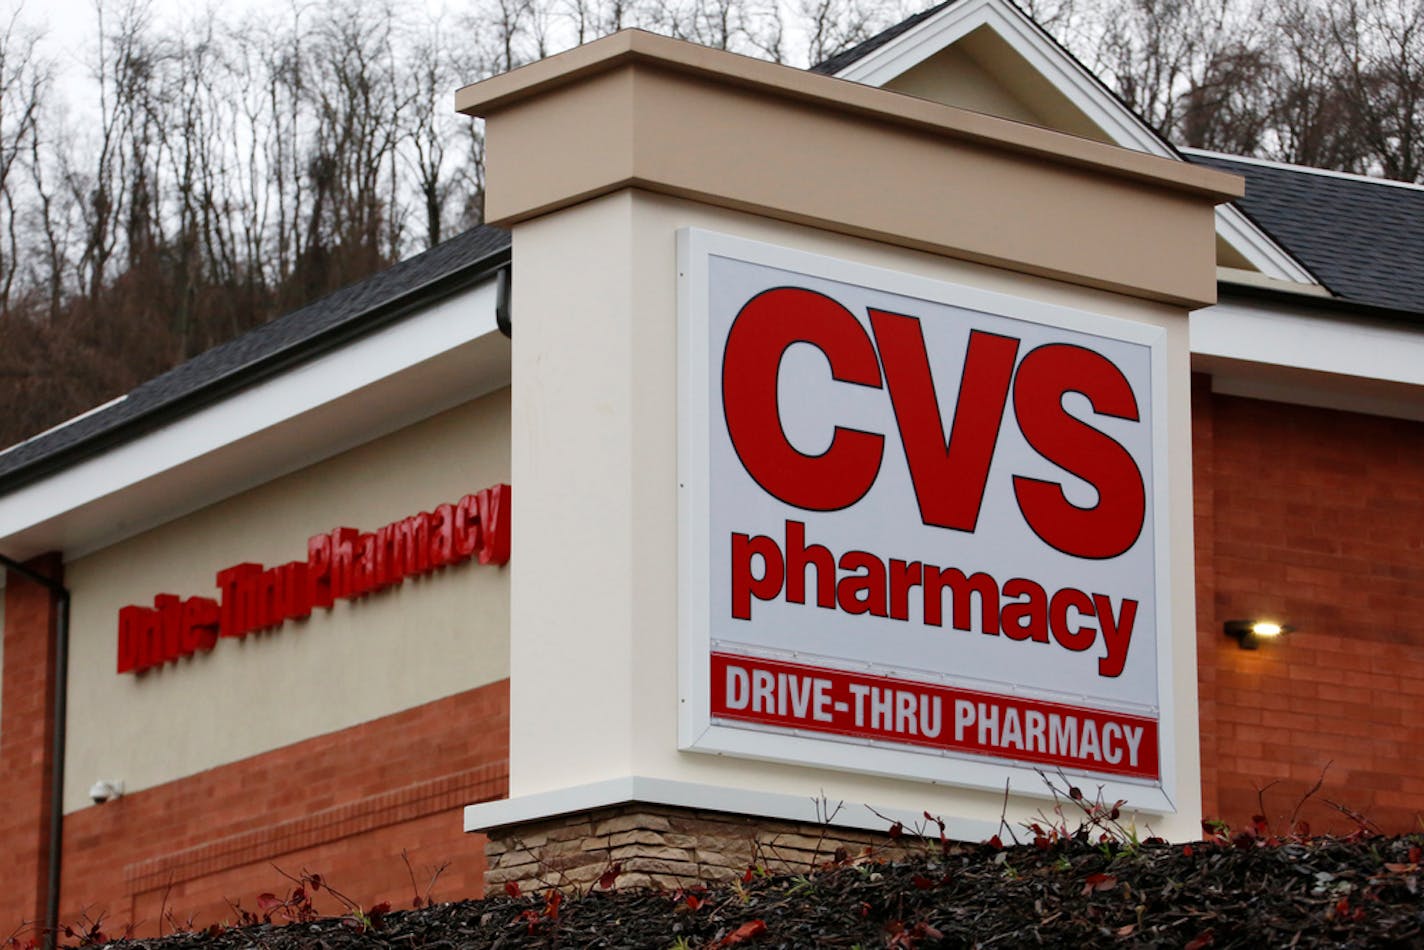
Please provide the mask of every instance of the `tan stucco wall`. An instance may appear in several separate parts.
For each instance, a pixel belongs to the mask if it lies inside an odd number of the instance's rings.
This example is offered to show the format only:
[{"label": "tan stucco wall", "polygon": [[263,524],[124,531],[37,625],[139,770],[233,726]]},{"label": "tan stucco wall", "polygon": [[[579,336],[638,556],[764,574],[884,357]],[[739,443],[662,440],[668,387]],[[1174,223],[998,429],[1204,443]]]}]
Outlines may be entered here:
[{"label": "tan stucco wall", "polygon": [[955,86],[963,77],[953,70],[940,70],[937,62],[946,57],[951,62],[960,57],[976,66],[984,80],[997,86],[999,94],[1017,103],[1022,114],[992,112],[1010,119],[1022,119],[1025,114],[1036,117],[1028,120],[1053,129],[1107,144],[1113,144],[1112,138],[1080,109],[1060,88],[1047,78],[993,29],[983,26],[964,37],[952,47],[937,54],[893,82],[897,82],[919,72],[916,94],[941,102],[973,108],[978,107],[957,100],[963,94],[976,95],[984,102],[988,93],[971,88],[962,94]]},{"label": "tan stucco wall", "polygon": [[951,46],[886,83],[883,88],[1003,118],[1040,125],[1049,125],[1047,121],[1024,102],[1011,94],[997,78],[991,75],[963,50]]},{"label": "tan stucco wall", "polygon": [[117,612],[125,604],[149,605],[155,593],[216,597],[215,572],[245,560],[274,565],[305,558],[307,537],[342,526],[368,530],[509,479],[510,396],[506,388],[68,564],[65,576],[74,595],[64,809],[88,806],[87,789],[97,778],[122,779],[131,792],[482,685],[508,676],[508,570],[469,562],[392,588],[242,640],[221,639],[214,650],[138,676],[115,674]]},{"label": "tan stucco wall", "polygon": [[[513,461],[517,531],[512,564],[511,797],[631,774],[853,803],[921,810],[997,822],[1003,796],[820,769],[677,751],[677,323],[675,231],[690,226],[1166,327],[1169,337],[1171,526],[1174,606],[1170,659],[1174,669],[1177,815],[1152,822],[1157,833],[1182,839],[1197,836],[1200,809],[1193,618],[1187,320],[1176,308],[657,195],[627,190],[515,228],[515,298],[523,315],[514,352]],[[1030,816],[1043,802],[1016,798],[1009,817]],[[544,565],[567,565],[552,585]],[[570,484],[567,471],[577,463],[578,481]]]},{"label": "tan stucco wall", "polygon": [[1240,195],[1241,180],[1208,170],[932,102],[629,31],[459,90],[457,107],[485,118],[489,146],[487,216],[504,227],[623,188],[635,187],[859,237],[1194,308],[1215,301],[1216,276],[1212,256],[1196,252],[1213,239],[1213,203]]}]

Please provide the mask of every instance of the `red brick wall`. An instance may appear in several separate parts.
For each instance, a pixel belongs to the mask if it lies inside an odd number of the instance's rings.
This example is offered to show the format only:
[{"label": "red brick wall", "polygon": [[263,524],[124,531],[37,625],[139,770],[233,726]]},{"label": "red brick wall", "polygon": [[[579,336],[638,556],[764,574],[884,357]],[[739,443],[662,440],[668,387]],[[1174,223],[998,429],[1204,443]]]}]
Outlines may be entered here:
[{"label": "red brick wall", "polygon": [[[1424,771],[1417,767],[1424,744],[1424,424],[1210,394],[1199,381],[1195,398],[1199,642],[1204,812],[1238,827],[1262,810],[1278,827],[1323,774],[1322,788],[1300,811],[1313,830],[1352,830],[1353,824],[1325,801],[1343,804],[1392,832],[1418,831],[1424,810]],[[1240,650],[1221,630],[1224,620],[1266,615],[1295,625],[1297,631],[1254,652]]]},{"label": "red brick wall", "polygon": [[[463,834],[461,805],[507,795],[508,719],[507,680],[279,749],[66,815],[61,921],[103,918],[103,929],[112,935],[132,921],[139,935],[152,935],[172,919],[201,925],[235,919],[228,899],[252,910],[260,893],[289,891],[292,886],[273,866],[296,876],[304,869],[320,874],[348,897],[366,907],[383,900],[408,908],[415,894],[401,852],[406,851],[422,892],[435,867],[449,863],[432,892],[439,900],[479,896],[484,865],[483,836]],[[341,909],[330,899],[319,906],[324,912]],[[0,937],[14,924],[0,918]],[[7,681],[4,700],[7,714],[12,700]]]},{"label": "red brick wall", "polygon": [[[3,709],[0,714],[0,841],[6,844],[0,866],[0,941],[20,922],[44,920],[50,813],[48,807],[52,762],[50,725],[54,684],[54,596],[48,589],[11,572],[6,582],[3,660]],[[45,575],[62,581],[62,566],[58,557],[52,554],[27,565]]]}]

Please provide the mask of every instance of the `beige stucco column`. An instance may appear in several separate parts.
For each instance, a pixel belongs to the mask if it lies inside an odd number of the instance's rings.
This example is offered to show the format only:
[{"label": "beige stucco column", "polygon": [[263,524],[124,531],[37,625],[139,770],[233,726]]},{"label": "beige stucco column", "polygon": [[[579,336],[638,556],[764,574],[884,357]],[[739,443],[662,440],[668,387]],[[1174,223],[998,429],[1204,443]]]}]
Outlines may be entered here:
[{"label": "beige stucco column", "polygon": [[[843,803],[834,824],[870,829],[884,824],[864,806],[888,816],[942,813],[960,838],[987,837],[998,824],[1004,793],[846,769],[679,750],[679,695],[678,232],[688,228],[1162,328],[1165,332],[1165,518],[1172,592],[1161,646],[1176,715],[1165,721],[1175,808],[1141,816],[1159,835],[1193,838],[1200,820],[1192,583],[1187,311],[1215,300],[1213,205],[1241,193],[1236,178],[867,87],[630,31],[460,90],[456,107],[488,122],[488,220],[513,229],[513,431],[514,537],[511,567],[511,800],[469,810],[470,830],[500,827],[627,802],[815,821],[826,803]],[[1009,819],[1043,807],[1042,789],[1013,788]]]}]

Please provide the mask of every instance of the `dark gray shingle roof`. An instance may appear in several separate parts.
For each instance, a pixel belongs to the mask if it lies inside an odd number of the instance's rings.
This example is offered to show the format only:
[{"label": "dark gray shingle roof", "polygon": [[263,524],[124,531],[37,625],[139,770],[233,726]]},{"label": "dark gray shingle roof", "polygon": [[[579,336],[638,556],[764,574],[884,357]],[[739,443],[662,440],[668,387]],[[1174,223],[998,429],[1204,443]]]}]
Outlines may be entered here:
[{"label": "dark gray shingle roof", "polygon": [[1320,172],[1315,170],[1193,153],[1187,156],[1191,162],[1245,176],[1247,193],[1235,203],[1306,266],[1338,296],[1351,302],[1424,314],[1424,188]]},{"label": "dark gray shingle roof", "polygon": [[0,495],[58,468],[66,466],[260,380],[288,366],[316,356],[331,347],[400,317],[413,305],[443,297],[509,260],[510,236],[505,230],[482,226],[467,231],[431,249],[203,353],[130,391],[126,398],[20,444],[0,455]]},{"label": "dark gray shingle roof", "polygon": [[834,75],[841,70],[888,43],[954,2],[956,0],[947,0],[941,3],[907,18],[853,47],[836,54],[810,67],[810,71],[827,75]]}]

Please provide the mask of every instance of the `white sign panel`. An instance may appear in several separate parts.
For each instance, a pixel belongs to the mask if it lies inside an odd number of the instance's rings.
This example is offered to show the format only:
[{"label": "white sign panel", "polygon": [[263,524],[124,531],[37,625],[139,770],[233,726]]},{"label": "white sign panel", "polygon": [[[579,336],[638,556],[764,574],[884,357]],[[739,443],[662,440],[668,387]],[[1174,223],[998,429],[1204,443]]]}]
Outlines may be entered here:
[{"label": "white sign panel", "polygon": [[1034,768],[1127,783],[1139,805],[1146,785],[1168,794],[1149,798],[1170,811],[1169,703],[1164,392],[1165,333],[1159,328],[689,229],[679,235],[681,365],[680,370],[682,747],[1001,789],[1007,775],[1023,791],[1043,790]]}]

